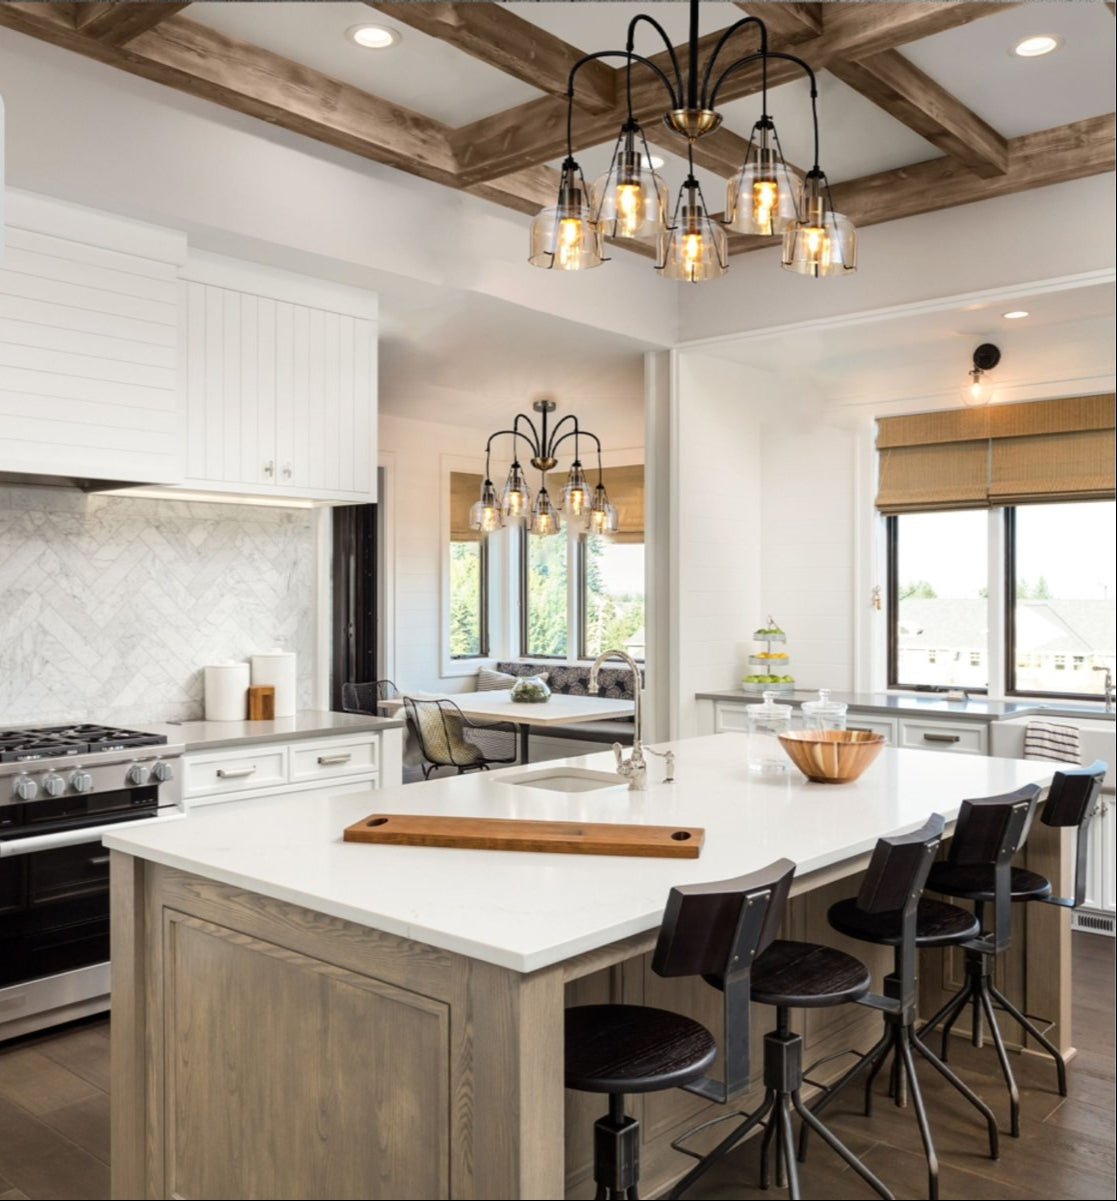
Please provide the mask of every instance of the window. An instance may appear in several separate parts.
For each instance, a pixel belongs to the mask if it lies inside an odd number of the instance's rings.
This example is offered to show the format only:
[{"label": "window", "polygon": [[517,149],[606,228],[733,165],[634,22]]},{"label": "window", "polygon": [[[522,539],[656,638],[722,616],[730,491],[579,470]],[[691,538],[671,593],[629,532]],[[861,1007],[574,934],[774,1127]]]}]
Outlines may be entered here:
[{"label": "window", "polygon": [[987,514],[983,509],[951,512],[907,513],[889,518],[889,586],[892,627],[889,651],[889,687],[933,686],[984,689],[988,684],[985,657],[988,642],[987,585]]},{"label": "window", "polygon": [[488,581],[489,567],[488,544],[469,525],[469,511],[479,492],[483,477],[471,473],[450,472],[450,526],[448,575],[449,587],[449,654],[452,659],[484,658],[489,654]]},{"label": "window", "polygon": [[609,542],[595,535],[581,538],[580,553],[581,564],[582,636],[581,658],[593,658],[610,648],[623,649],[634,658],[643,660],[645,653],[644,577],[644,543]]},{"label": "window", "polygon": [[1006,510],[1006,531],[1010,548],[1007,578],[1012,598],[1007,626],[1008,692],[1013,693],[1100,696],[1104,676],[1093,668],[1113,668],[1117,641],[1117,618],[1115,608],[1115,545],[1117,541],[1117,506],[1112,502],[1094,502],[1026,505]]},{"label": "window", "polygon": [[524,534],[524,566],[522,607],[523,619],[522,644],[525,657],[566,658],[568,644],[567,537],[562,534],[545,538]]},{"label": "window", "polygon": [[1092,698],[1103,695],[1101,667],[1113,669],[1117,644],[1117,504],[1102,500],[993,508],[992,521],[1004,523],[1004,613],[990,610],[988,553],[989,509],[897,514],[888,517],[890,628],[889,687],[953,687],[983,689],[988,686],[990,628],[1005,630],[1005,690],[1008,694]]}]

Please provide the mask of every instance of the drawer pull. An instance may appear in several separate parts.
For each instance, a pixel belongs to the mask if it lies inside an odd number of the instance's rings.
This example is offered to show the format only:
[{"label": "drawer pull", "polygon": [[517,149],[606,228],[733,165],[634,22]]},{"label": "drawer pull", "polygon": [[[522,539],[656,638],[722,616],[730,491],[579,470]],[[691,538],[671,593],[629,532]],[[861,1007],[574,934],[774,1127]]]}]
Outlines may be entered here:
[{"label": "drawer pull", "polygon": [[351,752],[346,752],[317,756],[317,763],[322,766],[337,765],[348,763],[352,757]]},{"label": "drawer pull", "polygon": [[257,769],[256,764],[245,768],[235,769],[218,768],[216,774],[219,779],[238,779],[248,777],[255,773]]},{"label": "drawer pull", "polygon": [[102,866],[110,862],[110,856],[106,854],[104,855],[90,857],[88,863],[93,866]]},{"label": "drawer pull", "polygon": [[959,735],[923,733],[923,741],[942,743],[957,743],[961,741],[961,736]]},{"label": "drawer pull", "polygon": [[870,727],[866,727],[851,725],[846,728],[851,731],[858,732],[874,733],[875,731]]}]

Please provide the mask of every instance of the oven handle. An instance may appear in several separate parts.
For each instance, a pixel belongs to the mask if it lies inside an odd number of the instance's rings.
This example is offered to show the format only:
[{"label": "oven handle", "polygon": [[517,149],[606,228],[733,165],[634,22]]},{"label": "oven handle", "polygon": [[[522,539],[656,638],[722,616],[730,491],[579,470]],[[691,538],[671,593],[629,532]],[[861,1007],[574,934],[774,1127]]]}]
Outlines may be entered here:
[{"label": "oven handle", "polygon": [[165,815],[97,826],[92,826],[53,833],[0,841],[0,859],[36,852],[84,844],[100,844],[104,834],[180,819],[186,815],[182,811]]}]

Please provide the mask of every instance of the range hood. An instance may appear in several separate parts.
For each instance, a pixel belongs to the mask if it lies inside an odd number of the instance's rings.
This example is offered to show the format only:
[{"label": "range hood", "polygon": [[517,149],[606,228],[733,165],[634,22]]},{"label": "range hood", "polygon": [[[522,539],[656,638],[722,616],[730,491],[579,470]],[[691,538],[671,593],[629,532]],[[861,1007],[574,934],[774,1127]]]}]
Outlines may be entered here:
[{"label": "range hood", "polygon": [[0,471],[0,485],[26,486],[74,489],[87,493],[93,493],[151,486],[148,482],[140,481],[120,481],[71,476],[60,476],[8,471]]}]

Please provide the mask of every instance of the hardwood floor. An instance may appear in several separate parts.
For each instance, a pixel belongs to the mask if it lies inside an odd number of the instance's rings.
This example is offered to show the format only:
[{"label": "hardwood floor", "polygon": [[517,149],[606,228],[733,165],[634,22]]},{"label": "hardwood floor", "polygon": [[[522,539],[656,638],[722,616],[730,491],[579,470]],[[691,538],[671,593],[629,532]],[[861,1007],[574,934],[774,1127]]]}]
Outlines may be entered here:
[{"label": "hardwood floor", "polygon": [[[1114,1198],[1117,1185],[1114,1128],[1115,1035],[1114,1030],[1114,939],[1079,933],[1074,936],[1075,1038],[1079,1052],[1069,1068],[1069,1098],[1058,1097],[1053,1066],[1047,1059],[1013,1056],[1022,1098],[1022,1137],[1017,1141],[1005,1135],[1007,1100],[991,1046],[979,1051],[953,1039],[952,1063],[992,1106],[1002,1123],[1002,1157],[992,1162],[984,1152],[984,1132],[946,1085],[921,1073],[940,1161],[942,1197],[1015,1201]],[[0,1047],[0,1201],[108,1198],[109,1191],[108,1021],[103,1020]],[[912,1110],[895,1108],[885,1097],[883,1072],[872,1119],[861,1116],[855,1094],[835,1104],[826,1116],[835,1131],[902,1198],[926,1197],[926,1170]],[[756,1189],[758,1140],[751,1141],[720,1164],[688,1195],[696,1201],[779,1197],[783,1191]],[[800,1175],[805,1197],[841,1199],[874,1196],[863,1183],[816,1140]]]}]

